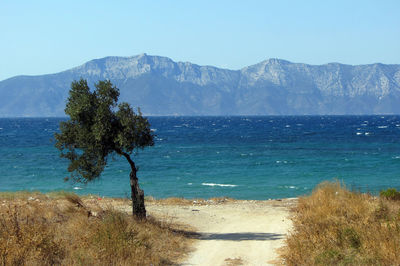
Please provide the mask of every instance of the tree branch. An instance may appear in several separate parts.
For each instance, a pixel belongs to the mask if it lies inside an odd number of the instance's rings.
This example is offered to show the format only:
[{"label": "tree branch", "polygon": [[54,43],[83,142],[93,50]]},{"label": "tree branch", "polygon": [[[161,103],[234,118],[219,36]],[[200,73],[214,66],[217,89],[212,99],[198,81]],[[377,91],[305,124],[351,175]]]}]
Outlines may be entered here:
[{"label": "tree branch", "polygon": [[115,149],[116,152],[120,155],[124,156],[127,160],[129,163],[131,167],[132,171],[137,171],[137,169],[134,162],[131,158],[129,154],[119,149]]}]

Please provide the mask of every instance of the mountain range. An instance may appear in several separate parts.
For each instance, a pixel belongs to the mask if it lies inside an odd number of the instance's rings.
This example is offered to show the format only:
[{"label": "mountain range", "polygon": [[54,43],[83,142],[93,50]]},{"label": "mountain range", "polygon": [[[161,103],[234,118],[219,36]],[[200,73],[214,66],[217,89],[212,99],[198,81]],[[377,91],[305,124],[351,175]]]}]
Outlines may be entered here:
[{"label": "mountain range", "polygon": [[0,81],[0,117],[39,117],[64,116],[64,109],[71,82],[80,78],[87,79],[91,86],[99,80],[108,79],[121,90],[120,101],[125,101],[136,107],[140,107],[144,115],[341,115],[376,114],[400,114],[400,64],[386,64],[350,65],[332,63],[321,65],[311,65],[291,62],[279,59],[271,59],[237,70],[224,69],[211,66],[201,66],[187,62],[175,62],[167,57],[153,56],[142,54],[131,57],[107,57],[90,61],[82,65],[59,73],[35,76],[18,76]]}]

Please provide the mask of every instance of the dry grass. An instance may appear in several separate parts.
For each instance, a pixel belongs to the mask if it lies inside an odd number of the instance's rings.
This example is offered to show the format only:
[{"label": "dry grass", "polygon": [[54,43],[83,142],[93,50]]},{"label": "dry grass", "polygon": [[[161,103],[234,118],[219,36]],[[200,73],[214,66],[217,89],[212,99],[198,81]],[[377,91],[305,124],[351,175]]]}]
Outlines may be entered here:
[{"label": "dry grass", "polygon": [[22,192],[18,193],[0,193],[0,265],[130,265],[167,265],[175,263],[188,249],[188,240],[181,234],[173,230],[170,226],[151,219],[144,221],[137,221],[128,214],[116,211],[111,208],[104,208],[98,202],[104,201],[90,198],[81,199],[77,195],[68,193],[59,193],[51,195],[36,193]]},{"label": "dry grass", "polygon": [[316,188],[311,196],[300,198],[293,214],[293,232],[288,238],[281,257],[284,264],[291,265],[400,265],[400,202],[378,198],[365,194],[350,192],[338,182],[334,183],[323,183]]}]

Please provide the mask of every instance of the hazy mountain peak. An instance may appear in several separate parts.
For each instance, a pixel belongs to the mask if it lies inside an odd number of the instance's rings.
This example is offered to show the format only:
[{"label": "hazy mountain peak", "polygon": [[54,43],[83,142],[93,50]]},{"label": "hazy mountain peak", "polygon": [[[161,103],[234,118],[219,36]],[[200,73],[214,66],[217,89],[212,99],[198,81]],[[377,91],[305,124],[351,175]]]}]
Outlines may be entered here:
[{"label": "hazy mountain peak", "polygon": [[133,56],[139,58],[145,57],[148,55],[146,53],[142,53],[136,56]]},{"label": "hazy mountain peak", "polygon": [[293,64],[289,61],[277,58],[270,58],[265,61],[268,64],[282,64],[280,65],[289,64]]},{"label": "hazy mountain peak", "polygon": [[330,63],[323,65],[312,65],[300,63],[292,63],[283,59],[271,58],[239,70],[224,69],[211,66],[202,66],[186,62],[176,62],[166,57],[143,54],[127,57],[119,57],[113,56],[92,60],[80,66],[56,74],[36,76],[21,76],[8,79],[0,82],[0,117],[11,116],[62,116],[71,82],[82,77],[88,80],[90,84],[108,78],[121,89],[121,100],[126,101],[135,106],[140,106],[144,114],[163,115],[247,115],[290,114],[363,114],[400,113],[400,65],[387,65],[378,63],[367,65],[346,65],[338,63]]}]

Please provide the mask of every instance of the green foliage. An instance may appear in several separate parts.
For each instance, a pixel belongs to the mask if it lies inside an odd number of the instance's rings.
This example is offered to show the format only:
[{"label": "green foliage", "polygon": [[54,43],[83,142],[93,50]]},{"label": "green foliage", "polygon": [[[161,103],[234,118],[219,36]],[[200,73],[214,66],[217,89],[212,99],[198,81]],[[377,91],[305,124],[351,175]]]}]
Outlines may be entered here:
[{"label": "green foliage", "polygon": [[387,199],[392,200],[400,200],[400,192],[398,191],[394,188],[387,188],[389,189],[380,191],[380,196]]},{"label": "green foliage", "polygon": [[131,164],[129,155],[134,151],[154,144],[153,139],[148,120],[143,117],[139,109],[137,113],[126,103],[117,104],[119,95],[119,90],[109,81],[99,81],[95,86],[96,88],[92,93],[89,87],[86,80],[82,80],[72,82],[71,88],[65,110],[65,112],[70,118],[68,121],[60,123],[60,133],[55,134],[56,146],[61,152],[61,156],[70,160],[68,170],[76,181],[87,182],[98,177],[104,169],[109,155],[116,154],[125,156]]}]

